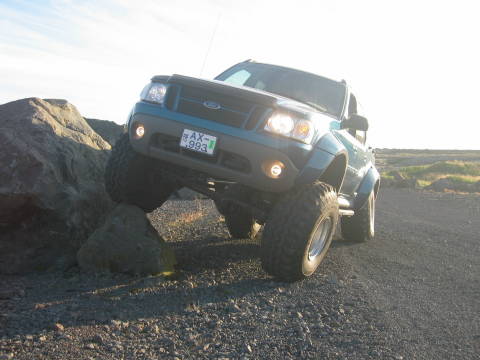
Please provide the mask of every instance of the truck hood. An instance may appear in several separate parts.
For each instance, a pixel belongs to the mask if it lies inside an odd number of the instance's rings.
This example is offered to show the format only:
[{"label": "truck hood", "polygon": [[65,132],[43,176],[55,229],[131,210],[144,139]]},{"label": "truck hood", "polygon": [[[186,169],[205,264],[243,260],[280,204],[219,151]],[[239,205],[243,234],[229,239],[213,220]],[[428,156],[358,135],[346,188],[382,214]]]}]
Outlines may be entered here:
[{"label": "truck hood", "polygon": [[311,113],[321,113],[321,112],[310,106],[301,102],[268,92],[250,87],[232,85],[222,81],[202,79],[175,74],[171,76],[154,76],[151,80],[154,82],[163,82],[201,88],[211,91],[234,97],[239,97],[247,101],[261,104],[266,106],[275,108],[280,107],[300,113],[306,116]]}]

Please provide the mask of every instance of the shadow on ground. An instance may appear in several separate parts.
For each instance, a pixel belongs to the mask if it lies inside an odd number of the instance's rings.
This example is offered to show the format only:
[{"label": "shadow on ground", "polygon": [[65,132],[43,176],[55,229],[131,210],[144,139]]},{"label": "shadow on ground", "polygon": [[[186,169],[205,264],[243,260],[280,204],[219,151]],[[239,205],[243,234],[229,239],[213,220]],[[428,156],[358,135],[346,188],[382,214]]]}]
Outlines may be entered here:
[{"label": "shadow on ground", "polygon": [[274,282],[262,273],[257,257],[259,246],[254,240],[233,240],[213,236],[198,240],[178,242],[173,244],[178,260],[178,272],[170,277],[157,276],[143,277],[135,277],[119,274],[99,274],[95,275],[82,273],[78,268],[73,268],[64,273],[50,273],[30,276],[26,285],[25,296],[17,301],[15,312],[8,314],[6,327],[0,330],[0,335],[34,334],[46,330],[51,330],[55,323],[60,323],[67,327],[109,323],[113,320],[129,321],[176,314],[190,313],[194,315],[200,307],[224,307],[227,313],[233,309],[224,304],[245,295],[266,292],[283,284]]},{"label": "shadow on ground", "polygon": [[[161,317],[168,318],[175,315],[194,316],[201,316],[203,309],[213,309],[217,312],[228,314],[236,311],[235,302],[248,295],[268,297],[279,288],[306,286],[311,282],[320,287],[329,282],[324,276],[315,276],[299,284],[291,284],[276,282],[262,271],[258,257],[260,236],[253,240],[242,239],[236,240],[210,234],[206,237],[170,243],[176,252],[178,262],[177,271],[172,277],[155,276],[136,277],[120,274],[85,274],[75,267],[64,273],[48,273],[40,275],[33,275],[27,278],[26,295],[17,301],[15,312],[8,314],[6,328],[0,330],[0,335],[33,334],[52,329],[55,323],[60,323],[67,327],[80,327],[86,325],[110,324],[112,320],[129,321]],[[328,256],[322,266],[322,272],[331,272],[332,262]],[[333,241],[332,248],[354,245],[343,241]]]}]

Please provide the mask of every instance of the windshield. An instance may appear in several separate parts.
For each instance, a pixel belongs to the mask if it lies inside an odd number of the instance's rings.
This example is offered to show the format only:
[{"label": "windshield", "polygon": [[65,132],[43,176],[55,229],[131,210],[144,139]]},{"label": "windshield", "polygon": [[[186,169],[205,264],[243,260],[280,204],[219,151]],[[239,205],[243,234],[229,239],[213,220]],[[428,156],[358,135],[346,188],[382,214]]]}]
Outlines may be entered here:
[{"label": "windshield", "polygon": [[216,77],[216,80],[221,80],[233,85],[246,86],[266,91],[299,101],[310,105],[315,108],[333,115],[340,118],[343,107],[346,88],[344,84],[316,75],[296,70],[273,65],[253,63],[241,63],[228,70]]}]

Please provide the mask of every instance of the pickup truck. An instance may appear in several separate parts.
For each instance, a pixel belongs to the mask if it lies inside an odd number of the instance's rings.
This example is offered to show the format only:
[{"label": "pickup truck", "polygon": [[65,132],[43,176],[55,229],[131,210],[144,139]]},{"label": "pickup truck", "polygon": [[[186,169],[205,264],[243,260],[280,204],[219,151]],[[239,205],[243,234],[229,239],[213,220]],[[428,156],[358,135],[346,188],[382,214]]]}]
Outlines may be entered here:
[{"label": "pickup truck", "polygon": [[140,99],[134,106],[125,125],[126,131],[113,147],[105,172],[105,188],[114,201],[133,204],[149,212],[159,207],[178,189],[187,187],[212,198],[223,218],[233,238],[254,238],[262,228],[260,254],[262,266],[266,272],[281,281],[298,281],[313,274],[326,255],[339,222],[345,240],[362,242],[374,237],[375,203],[381,179],[376,169],[373,150],[366,143],[369,124],[366,118],[358,114],[358,101],[344,80],[338,81],[300,70],[247,60],[231,67],[212,80],[208,80],[178,75],[154,76],[141,93]]}]

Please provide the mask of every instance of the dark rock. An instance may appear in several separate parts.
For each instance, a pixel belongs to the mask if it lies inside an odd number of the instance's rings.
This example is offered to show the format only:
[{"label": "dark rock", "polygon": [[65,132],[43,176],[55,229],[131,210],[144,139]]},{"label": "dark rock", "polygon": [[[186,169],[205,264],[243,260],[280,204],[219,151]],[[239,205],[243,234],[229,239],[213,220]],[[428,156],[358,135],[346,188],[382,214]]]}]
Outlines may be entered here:
[{"label": "dark rock", "polygon": [[96,230],[78,252],[77,259],[81,268],[87,271],[102,272],[115,272],[144,275],[171,272],[176,261],[174,254],[150,223],[144,212],[140,208],[130,205],[120,204],[109,214],[103,226]]},{"label": "dark rock", "polygon": [[112,206],[103,188],[103,178],[104,166],[111,146],[94,132],[74,106],[63,100],[28,98],[0,105],[0,230],[3,234],[0,240],[0,273],[13,273],[47,269],[62,256],[75,252],[97,226],[106,211]]},{"label": "dark rock", "polygon": [[123,126],[119,125],[112,121],[102,120],[89,118],[85,118],[86,121],[94,131],[98,134],[107,142],[112,146],[115,144],[116,140],[120,137],[123,132]]}]

